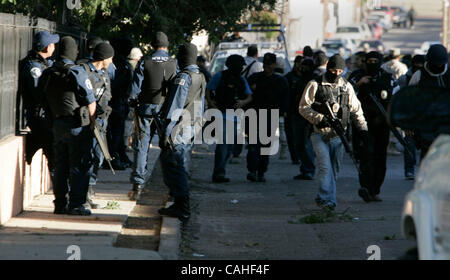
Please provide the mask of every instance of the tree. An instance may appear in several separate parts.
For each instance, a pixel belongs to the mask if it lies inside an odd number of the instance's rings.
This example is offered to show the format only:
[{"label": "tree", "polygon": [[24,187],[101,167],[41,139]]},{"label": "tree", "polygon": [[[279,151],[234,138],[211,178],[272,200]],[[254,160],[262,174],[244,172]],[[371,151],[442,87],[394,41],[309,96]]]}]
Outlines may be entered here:
[{"label": "tree", "polygon": [[[71,13],[69,24],[78,26],[98,36],[108,39],[116,36],[129,35],[137,42],[145,44],[150,42],[153,34],[160,30],[165,32],[168,36],[172,46],[176,45],[189,39],[192,35],[201,30],[205,30],[209,33],[211,41],[216,42],[220,40],[226,32],[232,31],[240,22],[243,15],[250,11],[254,12],[273,9],[276,0],[216,0],[212,1],[200,0],[81,0],[82,8]],[[0,11],[12,13],[22,13],[33,16],[38,16],[60,22],[61,10],[58,4],[66,1],[62,0],[1,0]]]}]

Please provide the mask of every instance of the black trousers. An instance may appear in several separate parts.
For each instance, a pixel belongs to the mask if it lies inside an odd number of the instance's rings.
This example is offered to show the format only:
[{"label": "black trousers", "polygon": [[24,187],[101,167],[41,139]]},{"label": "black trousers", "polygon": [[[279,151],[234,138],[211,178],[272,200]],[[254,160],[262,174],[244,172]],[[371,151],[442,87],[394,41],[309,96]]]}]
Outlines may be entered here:
[{"label": "black trousers", "polygon": [[31,133],[26,135],[25,154],[27,163],[31,164],[33,156],[38,150],[42,148],[43,152],[47,159],[50,172],[53,172],[55,164],[55,160],[53,146],[53,138],[52,125],[49,120],[48,120],[43,117],[33,117],[35,116],[27,118],[27,123],[31,130]]},{"label": "black trousers", "polygon": [[[372,122],[368,121],[369,135],[369,143],[367,147],[358,144],[358,154],[360,161],[360,167],[361,173],[359,176],[359,180],[361,187],[368,189],[371,195],[378,195],[385,178],[386,171],[387,151],[387,147],[389,143],[389,138],[390,130],[387,124],[384,120],[380,120]],[[354,130],[354,141],[360,142],[359,132]]]}]

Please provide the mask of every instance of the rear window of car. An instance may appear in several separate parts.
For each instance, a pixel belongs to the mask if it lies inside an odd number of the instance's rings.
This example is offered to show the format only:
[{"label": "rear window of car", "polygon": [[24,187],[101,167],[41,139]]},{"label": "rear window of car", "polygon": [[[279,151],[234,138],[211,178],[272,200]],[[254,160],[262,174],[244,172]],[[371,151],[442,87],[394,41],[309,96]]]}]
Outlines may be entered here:
[{"label": "rear window of car", "polygon": [[322,46],[328,49],[338,49],[342,47],[343,47],[342,43],[323,43]]},{"label": "rear window of car", "polygon": [[359,31],[360,30],[356,27],[338,27],[337,30],[338,33],[358,33]]}]

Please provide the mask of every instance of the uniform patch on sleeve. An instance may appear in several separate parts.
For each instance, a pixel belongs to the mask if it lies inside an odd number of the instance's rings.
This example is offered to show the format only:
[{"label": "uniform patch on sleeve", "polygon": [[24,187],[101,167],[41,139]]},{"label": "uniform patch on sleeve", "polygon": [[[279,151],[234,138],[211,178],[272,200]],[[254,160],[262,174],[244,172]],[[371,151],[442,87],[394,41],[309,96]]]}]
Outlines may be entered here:
[{"label": "uniform patch on sleeve", "polygon": [[88,79],[85,80],[85,85],[87,89],[92,90],[93,88],[91,81]]},{"label": "uniform patch on sleeve", "polygon": [[39,78],[42,74],[42,73],[41,69],[37,67],[33,67],[30,71],[31,76],[34,78]]},{"label": "uniform patch on sleeve", "polygon": [[186,80],[182,78],[178,78],[175,80],[175,84],[177,84],[183,86],[185,85]]}]

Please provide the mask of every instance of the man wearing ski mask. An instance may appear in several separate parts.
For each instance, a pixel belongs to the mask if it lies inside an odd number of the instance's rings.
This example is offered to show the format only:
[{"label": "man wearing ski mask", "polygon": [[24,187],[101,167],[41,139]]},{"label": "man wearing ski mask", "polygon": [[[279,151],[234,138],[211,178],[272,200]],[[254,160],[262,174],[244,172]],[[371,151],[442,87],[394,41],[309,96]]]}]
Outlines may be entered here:
[{"label": "man wearing ski mask", "polygon": [[365,202],[369,202],[373,201],[378,202],[382,201],[379,196],[380,190],[385,178],[386,171],[387,151],[387,147],[389,143],[390,128],[384,116],[370,96],[371,93],[386,110],[394,91],[397,87],[397,83],[394,76],[381,69],[382,55],[376,51],[372,51],[366,55],[365,66],[365,70],[360,70],[353,73],[349,78],[357,93],[358,98],[361,103],[363,112],[368,125],[369,137],[369,145],[362,140],[362,135],[355,130],[353,134],[353,143],[355,151],[360,160],[360,184],[359,195]]},{"label": "man wearing ski mask", "polygon": [[[427,88],[437,88],[435,87],[444,88],[450,91],[450,73],[448,70],[448,58],[447,49],[442,45],[438,44],[436,45],[432,45],[429,49],[426,56],[426,61],[423,69],[417,71],[412,77],[409,83],[409,86],[417,86]],[[420,135],[415,132],[415,139],[418,147],[421,151],[421,159],[425,156],[436,135]]]},{"label": "man wearing ski mask", "polygon": [[362,135],[367,135],[367,124],[359,101],[355,94],[352,85],[342,77],[345,66],[345,61],[340,55],[334,55],[329,60],[325,74],[310,81],[305,88],[299,107],[300,114],[308,120],[313,126],[313,131],[310,138],[316,155],[317,179],[319,186],[319,192],[316,198],[316,202],[319,207],[332,210],[337,206],[336,191],[336,180],[339,169],[340,162],[343,155],[343,143],[331,126],[325,114],[323,105],[327,103],[332,107],[337,109],[336,116],[341,122],[345,130],[348,126],[350,119],[360,131]]},{"label": "man wearing ski mask", "polygon": [[[237,118],[232,115],[227,115],[226,110],[230,109],[232,110],[241,109],[251,102],[252,98],[252,92],[245,77],[241,76],[242,69],[246,65],[243,57],[239,55],[230,55],[225,62],[228,69],[215,74],[207,85],[206,94],[206,98],[209,108],[217,108],[222,112],[223,118],[223,133],[222,131],[223,144],[217,144],[215,152],[215,165],[212,177],[212,181],[216,183],[225,183],[231,181],[225,175],[225,167],[228,159],[232,153],[233,144],[237,144]],[[226,143],[227,136],[230,132],[226,132],[227,122],[234,122],[230,127],[234,127],[234,143]]]}]

